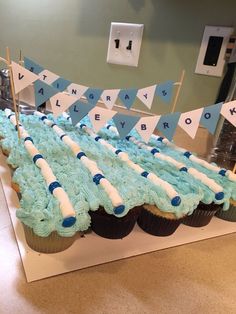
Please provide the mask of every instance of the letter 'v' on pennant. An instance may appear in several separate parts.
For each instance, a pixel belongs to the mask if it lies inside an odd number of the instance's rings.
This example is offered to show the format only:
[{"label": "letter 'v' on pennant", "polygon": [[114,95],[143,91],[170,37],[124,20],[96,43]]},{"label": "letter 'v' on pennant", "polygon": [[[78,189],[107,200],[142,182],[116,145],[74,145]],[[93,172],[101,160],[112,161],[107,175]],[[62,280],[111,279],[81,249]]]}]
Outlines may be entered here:
[{"label": "letter 'v' on pennant", "polygon": [[14,84],[15,94],[17,94],[25,88],[31,84],[35,81],[38,80],[38,76],[25,68],[16,63],[12,61],[11,63],[13,75]]}]

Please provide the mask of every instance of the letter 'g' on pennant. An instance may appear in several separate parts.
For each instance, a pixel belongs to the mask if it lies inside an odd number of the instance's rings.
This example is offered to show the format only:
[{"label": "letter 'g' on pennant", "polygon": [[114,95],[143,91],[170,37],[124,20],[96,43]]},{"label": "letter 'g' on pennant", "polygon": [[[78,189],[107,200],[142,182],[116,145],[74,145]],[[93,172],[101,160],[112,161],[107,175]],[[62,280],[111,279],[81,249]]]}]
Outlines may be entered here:
[{"label": "letter 'g' on pennant", "polygon": [[156,89],[156,85],[155,85],[144,88],[140,89],[139,89],[137,93],[137,97],[145,104],[148,109],[152,109],[151,108],[155,94]]},{"label": "letter 'g' on pennant", "polygon": [[201,116],[202,116],[203,108],[202,108],[187,112],[181,114],[178,124],[190,137],[194,139],[196,135],[197,129],[198,129]]},{"label": "letter 'g' on pennant", "polygon": [[61,92],[59,92],[52,97],[50,98],[51,108],[52,106],[52,111],[55,117],[57,117],[69,108],[76,100],[76,98],[74,97]]},{"label": "letter 'g' on pennant", "polygon": [[137,89],[121,89],[119,93],[119,97],[122,102],[123,102],[127,109],[130,109],[133,104],[137,94]]},{"label": "letter 'g' on pennant", "polygon": [[149,117],[144,117],[140,118],[140,119],[136,125],[135,128],[144,141],[144,142],[148,143],[149,140],[154,130],[155,129],[160,118],[160,116],[153,116]]},{"label": "letter 'g' on pennant", "polygon": [[209,130],[210,133],[214,135],[219,118],[221,109],[223,102],[220,103],[205,107],[202,114],[200,121],[200,124]]},{"label": "letter 'g' on pennant", "polygon": [[36,63],[30,59],[26,57],[24,57],[24,67],[28,70],[36,74],[38,74],[44,70],[44,68],[40,65]]},{"label": "letter 'g' on pennant", "polygon": [[71,83],[70,81],[65,79],[61,77],[59,78],[52,83],[52,86],[62,92],[62,91],[66,91],[65,90]]},{"label": "letter 'g' on pennant", "polygon": [[112,89],[108,90],[104,90],[102,94],[101,93],[101,98],[104,103],[108,109],[112,109],[117,99],[118,95],[120,91],[120,89]]},{"label": "letter 'g' on pennant", "polygon": [[173,91],[174,82],[172,81],[167,81],[167,82],[157,85],[156,91],[156,95],[160,97],[164,102],[169,103],[171,102]]},{"label": "letter 'g' on pennant", "polygon": [[72,124],[75,125],[87,115],[89,111],[91,111],[94,107],[94,105],[89,103],[85,103],[81,101],[77,100],[69,109],[70,116],[72,121]]},{"label": "letter 'g' on pennant", "polygon": [[181,113],[178,112],[169,114],[165,115],[162,115],[157,125],[157,129],[162,132],[163,135],[170,141],[171,141],[174,135],[179,120],[180,114]]},{"label": "letter 'g' on pennant", "polygon": [[96,133],[114,116],[114,115],[118,112],[110,110],[106,109],[96,106],[90,111],[88,115],[92,124],[93,128]]},{"label": "letter 'g' on pennant", "polygon": [[226,103],[223,104],[221,110],[221,115],[223,115],[230,123],[236,127],[236,100]]},{"label": "letter 'g' on pennant", "polygon": [[58,90],[40,80],[36,80],[38,81],[34,82],[34,86],[35,104],[36,108],[48,100],[53,96],[58,93]]},{"label": "letter 'g' on pennant", "polygon": [[140,117],[134,116],[130,116],[118,113],[113,117],[113,120],[116,126],[119,133],[121,139],[123,139],[133,128],[137,123],[139,121]]},{"label": "letter 'g' on pennant", "polygon": [[87,99],[90,104],[96,105],[100,98],[100,94],[101,95],[103,91],[102,89],[88,88],[84,94],[85,95]]}]

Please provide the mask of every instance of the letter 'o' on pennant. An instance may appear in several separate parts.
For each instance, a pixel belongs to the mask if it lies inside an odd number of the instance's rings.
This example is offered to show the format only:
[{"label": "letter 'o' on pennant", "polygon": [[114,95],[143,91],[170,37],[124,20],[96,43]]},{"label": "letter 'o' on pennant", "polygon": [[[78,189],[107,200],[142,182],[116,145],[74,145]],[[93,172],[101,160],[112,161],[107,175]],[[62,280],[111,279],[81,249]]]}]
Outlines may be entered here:
[{"label": "letter 'o' on pennant", "polygon": [[190,137],[194,139],[196,135],[200,120],[201,116],[202,116],[203,108],[202,108],[187,112],[181,114],[178,124]]},{"label": "letter 'o' on pennant", "polygon": [[144,117],[140,118],[140,119],[136,125],[135,128],[144,141],[144,142],[148,143],[149,140],[154,130],[155,129],[160,118],[160,116],[153,116],[149,117]]},{"label": "letter 'o' on pennant", "polygon": [[24,67],[28,70],[36,74],[38,74],[44,70],[44,68],[43,67],[32,60],[26,57],[24,57]]},{"label": "letter 'o' on pennant", "polygon": [[62,92],[62,91],[66,91],[65,90],[71,83],[70,81],[65,79],[61,77],[59,78],[52,83],[52,86]]},{"label": "letter 'o' on pennant", "polygon": [[81,101],[77,100],[69,109],[70,116],[72,121],[72,124],[75,125],[83,119],[88,113],[90,111],[94,108],[94,105],[89,103],[85,103]]},{"label": "letter 'o' on pennant", "polygon": [[46,83],[46,84],[50,85],[60,77],[56,74],[50,71],[46,70],[45,70],[39,73],[39,79]]},{"label": "letter 'o' on pennant", "polygon": [[219,118],[221,109],[223,103],[222,102],[220,103],[205,107],[202,114],[200,121],[200,124],[204,127],[208,129],[210,133],[214,135]]},{"label": "letter 'o' on pennant", "polygon": [[96,133],[114,116],[117,112],[96,106],[90,111],[88,115],[89,117],[94,130]]},{"label": "letter 'o' on pennant", "polygon": [[221,115],[223,115],[230,123],[236,127],[236,100],[226,103],[223,104],[221,110]]},{"label": "letter 'o' on pennant", "polygon": [[177,113],[166,114],[168,115],[162,115],[157,125],[157,129],[162,132],[163,135],[170,141],[171,141],[174,135],[176,128],[177,127],[180,115],[180,112],[175,112]]},{"label": "letter 'o' on pennant", "polygon": [[137,93],[137,97],[145,104],[148,109],[151,109],[153,101],[155,94],[156,89],[156,85],[155,85],[144,88],[140,89],[139,89]]},{"label": "letter 'o' on pennant", "polygon": [[67,87],[67,92],[68,90],[69,94],[77,98],[78,99],[80,99],[84,94],[87,91],[88,87],[86,86],[81,85],[73,83],[71,84]]},{"label": "letter 'o' on pennant", "polygon": [[173,89],[174,83],[173,81],[167,81],[167,82],[159,84],[156,88],[156,95],[160,97],[164,102],[169,103],[171,102],[172,97],[173,93]]},{"label": "letter 'o' on pennant", "polygon": [[140,117],[134,116],[130,116],[118,113],[113,117],[113,120],[116,126],[121,139],[122,139],[134,128],[138,121],[139,121]]},{"label": "letter 'o' on pennant", "polygon": [[99,100],[101,95],[103,91],[102,89],[88,88],[84,94],[86,97],[89,103],[96,105]]},{"label": "letter 'o' on pennant", "polygon": [[104,90],[102,94],[101,93],[101,98],[104,103],[108,109],[112,109],[117,99],[118,95],[120,91],[120,89],[112,89],[108,90]]},{"label": "letter 'o' on pennant", "polygon": [[11,62],[13,75],[14,85],[15,90],[15,94],[17,94],[22,90],[28,86],[35,81],[38,80],[38,76],[35,74],[16,63],[15,62]]},{"label": "letter 'o' on pennant", "polygon": [[40,80],[36,80],[38,81],[34,82],[34,86],[35,104],[36,108],[42,104],[47,101],[53,96],[58,93],[58,90]]},{"label": "letter 'o' on pennant", "polygon": [[52,111],[55,117],[57,117],[69,108],[77,99],[74,97],[61,92],[59,92],[52,97],[50,98],[51,108],[52,106]]},{"label": "letter 'o' on pennant", "polygon": [[130,109],[132,106],[136,97],[137,93],[137,89],[121,89],[119,93],[119,97],[120,99],[123,103],[127,109]]}]

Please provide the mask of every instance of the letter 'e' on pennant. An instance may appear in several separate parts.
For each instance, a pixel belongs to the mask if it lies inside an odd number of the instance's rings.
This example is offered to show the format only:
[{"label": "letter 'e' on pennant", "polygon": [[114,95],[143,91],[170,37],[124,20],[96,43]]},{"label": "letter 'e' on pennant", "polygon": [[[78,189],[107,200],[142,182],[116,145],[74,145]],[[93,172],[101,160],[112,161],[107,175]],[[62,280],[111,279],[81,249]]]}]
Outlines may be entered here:
[{"label": "letter 'e' on pennant", "polygon": [[156,85],[155,85],[144,88],[140,89],[139,89],[137,93],[137,97],[145,104],[148,109],[151,109],[153,101],[155,94],[156,89]]},{"label": "letter 'e' on pennant", "polygon": [[120,89],[112,89],[108,90],[104,90],[102,94],[101,93],[101,98],[104,103],[108,109],[112,109],[117,99],[118,95],[120,91]]},{"label": "letter 'e' on pennant", "polygon": [[96,133],[118,112],[106,109],[96,106],[90,111],[88,115],[92,124],[93,128]]},{"label": "letter 'e' on pennant", "polygon": [[162,132],[163,135],[170,141],[171,141],[174,135],[179,120],[180,114],[179,112],[175,112],[170,114],[162,115],[157,125],[157,129]]},{"label": "letter 'e' on pennant", "polygon": [[203,127],[207,128],[210,133],[214,135],[219,118],[221,109],[223,103],[222,102],[220,103],[205,107],[202,114],[200,121],[200,123]]},{"label": "letter 'e' on pennant", "polygon": [[136,125],[135,128],[144,141],[144,142],[148,143],[149,140],[154,130],[155,129],[160,118],[160,116],[153,116],[149,117],[144,117],[140,118],[140,119]]},{"label": "letter 'e' on pennant", "polygon": [[225,117],[230,123],[236,127],[236,100],[226,103],[223,104],[221,110],[221,115]]},{"label": "letter 'e' on pennant", "polygon": [[137,123],[139,121],[140,117],[134,116],[130,116],[118,113],[113,117],[113,120],[116,126],[121,139],[123,139],[133,128]]},{"label": "letter 'e' on pennant", "polygon": [[38,76],[35,74],[16,63],[12,61],[11,63],[13,75],[14,85],[15,90],[15,94],[17,94],[22,90],[31,84],[35,81],[38,80]]},{"label": "letter 'e' on pennant", "polygon": [[52,106],[52,111],[55,117],[57,117],[69,108],[77,99],[74,97],[61,92],[57,93],[57,94],[50,98],[51,108]]},{"label": "letter 'e' on pennant", "polygon": [[184,113],[181,114],[178,124],[192,139],[194,139],[196,135],[200,120],[201,116],[202,116],[203,108],[199,108],[201,109],[198,109]]}]

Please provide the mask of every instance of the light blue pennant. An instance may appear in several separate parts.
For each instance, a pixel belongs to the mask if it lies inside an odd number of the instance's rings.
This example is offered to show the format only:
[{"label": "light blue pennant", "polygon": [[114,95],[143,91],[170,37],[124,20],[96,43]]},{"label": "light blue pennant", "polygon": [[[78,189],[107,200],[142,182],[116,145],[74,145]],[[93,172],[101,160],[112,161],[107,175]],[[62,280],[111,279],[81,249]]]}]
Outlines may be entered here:
[{"label": "light blue pennant", "polygon": [[170,103],[171,99],[172,99],[173,91],[174,82],[172,81],[167,81],[167,82],[157,85],[156,90],[156,95],[160,97],[164,102],[169,103]]},{"label": "light blue pennant", "polygon": [[157,129],[162,132],[162,133],[167,139],[171,141],[173,137],[179,120],[181,113],[177,112],[175,113],[168,114],[166,115],[162,115],[157,125]]},{"label": "light blue pennant", "polygon": [[53,96],[58,93],[58,90],[51,86],[47,84],[40,80],[38,80],[34,82],[34,86],[35,102],[36,108],[48,100]]},{"label": "light blue pennant", "polygon": [[200,124],[209,130],[210,133],[214,135],[219,118],[222,105],[223,105],[223,102],[209,106],[205,107],[202,114],[200,121]]},{"label": "light blue pennant", "polygon": [[72,124],[75,125],[89,113],[94,107],[94,105],[90,103],[85,103],[79,100],[78,100],[69,108],[69,112],[72,120]]},{"label": "light blue pennant", "polygon": [[102,89],[88,88],[84,94],[85,95],[87,99],[90,104],[96,105],[103,91]]},{"label": "light blue pennant", "polygon": [[65,79],[61,77],[59,78],[55,81],[52,84],[52,86],[62,92],[62,91],[66,91],[65,90],[71,83],[70,81]]},{"label": "light blue pennant", "polygon": [[32,60],[26,57],[24,57],[24,67],[28,70],[36,74],[38,74],[44,70],[44,68],[43,67]]},{"label": "light blue pennant", "polygon": [[136,97],[138,89],[121,89],[119,93],[119,97],[122,102],[123,102],[127,109],[130,109],[132,106]]},{"label": "light blue pennant", "polygon": [[137,123],[139,121],[140,117],[134,116],[130,116],[118,113],[113,117],[113,120],[116,126],[119,133],[121,139],[123,139],[132,129]]}]

